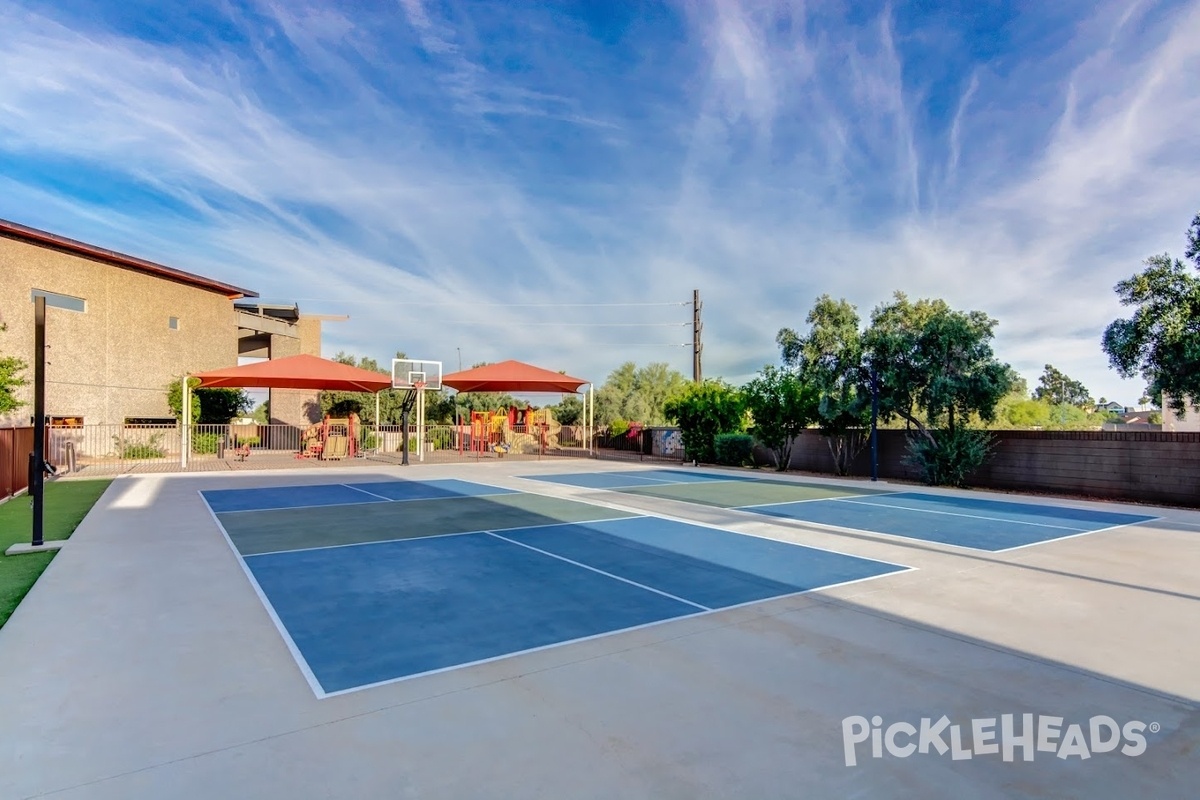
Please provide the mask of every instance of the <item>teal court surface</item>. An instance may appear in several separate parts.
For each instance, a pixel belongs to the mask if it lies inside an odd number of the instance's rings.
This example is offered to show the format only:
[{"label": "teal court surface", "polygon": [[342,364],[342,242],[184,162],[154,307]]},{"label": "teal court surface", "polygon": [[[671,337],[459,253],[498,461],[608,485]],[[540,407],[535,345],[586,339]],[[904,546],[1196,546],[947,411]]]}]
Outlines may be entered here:
[{"label": "teal court surface", "polygon": [[753,478],[723,472],[676,469],[643,470],[535,475],[531,479],[570,486],[702,504],[820,525],[871,532],[994,552],[1001,552],[1064,538],[1155,520],[1155,516],[1073,507],[925,493]]},{"label": "teal court surface", "polygon": [[201,492],[318,697],[517,653],[903,571],[904,566],[688,523],[455,479],[342,483]]}]

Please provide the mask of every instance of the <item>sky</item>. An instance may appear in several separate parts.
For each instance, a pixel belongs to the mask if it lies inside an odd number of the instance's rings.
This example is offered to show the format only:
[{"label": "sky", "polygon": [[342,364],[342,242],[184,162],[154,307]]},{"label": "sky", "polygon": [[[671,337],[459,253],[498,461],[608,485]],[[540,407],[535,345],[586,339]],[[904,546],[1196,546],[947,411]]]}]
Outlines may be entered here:
[{"label": "sky", "polygon": [[1185,230],[1200,204],[1200,0],[1169,2],[833,2],[449,2],[358,0],[354,3],[152,0],[0,1],[0,217],[251,288],[267,302],[298,303],[302,312],[350,316],[324,325],[324,355],[341,350],[385,361],[397,350],[457,367],[513,357],[601,383],[620,363],[663,361],[691,376],[692,290],[703,299],[703,374],[740,383],[780,356],[774,340],[781,326],[805,330],[805,315],[821,293],[850,300],[864,319],[897,290],[996,318],[995,351],[1034,385],[1047,362],[1083,383],[1096,395],[1135,405],[1145,382],[1118,378],[1100,348],[1102,330],[1123,314],[1112,287],[1156,253],[1183,254]]}]

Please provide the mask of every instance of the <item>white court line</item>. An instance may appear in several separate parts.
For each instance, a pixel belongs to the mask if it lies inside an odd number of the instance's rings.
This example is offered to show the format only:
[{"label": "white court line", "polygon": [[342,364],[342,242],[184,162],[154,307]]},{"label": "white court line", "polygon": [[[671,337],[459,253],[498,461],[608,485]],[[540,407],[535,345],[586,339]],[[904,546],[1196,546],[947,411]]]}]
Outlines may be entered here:
[{"label": "white court line", "polygon": [[[725,507],[734,510],[751,510],[759,508],[767,508],[777,506],[826,501],[831,500],[842,499],[836,496],[829,497],[820,497],[789,501],[775,501],[767,503],[751,504],[748,505]],[[881,492],[873,492],[866,495],[855,495],[856,497],[867,496],[885,496],[905,493],[902,491],[883,491]]]},{"label": "white court line", "polygon": [[388,502],[395,502],[395,499],[367,491],[348,484],[336,484],[352,490],[357,491],[370,496],[375,497]]},{"label": "white court line", "polygon": [[881,507],[920,513],[925,513],[1001,522],[1081,532],[1092,532],[1093,529],[1033,522],[962,513],[917,508],[881,503],[871,503],[845,498],[829,498],[833,501],[850,503],[875,507]]},{"label": "white court line", "polygon": [[[620,491],[625,489],[640,488],[649,486],[664,485],[672,486],[681,485],[719,483],[742,483],[747,481],[731,477],[709,478],[697,481],[689,480],[673,480],[636,476],[637,480],[647,482],[615,486],[606,486],[602,487],[581,485],[579,484],[552,480],[550,476],[543,477],[533,476],[511,475],[510,477],[542,483],[550,483],[556,485],[594,491]],[[593,474],[600,475],[606,473],[581,473],[589,475]],[[635,476],[625,476],[633,480]]]},{"label": "white court line", "polygon": [[[735,534],[838,554],[895,568],[878,574],[718,608],[709,609],[687,601],[682,601],[703,610],[639,625],[609,631],[480,659],[330,692],[325,692],[248,566],[246,559],[255,555],[243,556],[205,499],[202,490],[197,491],[279,633],[297,665],[317,698],[323,699],[460,669],[495,662],[505,659],[632,632],[678,621],[801,596],[813,592],[823,591],[913,571],[917,568],[830,549],[799,544],[761,535],[729,530],[715,525],[685,520],[664,515],[637,514],[613,519],[659,518]],[[585,524],[611,520],[590,520],[575,522],[563,522],[503,529],[487,532],[493,536],[518,544],[496,533],[502,531]],[[439,536],[478,535],[480,531],[437,535]],[[379,544],[385,542],[365,542],[331,547],[346,547],[358,544]],[[411,539],[385,541],[417,541],[431,536]],[[612,509],[628,513],[629,510],[612,505]]]},{"label": "white court line", "polygon": [[501,540],[542,554],[613,579],[648,591],[705,611],[712,611],[712,608],[614,574],[600,569],[519,541],[503,536],[493,531],[483,531],[487,534]]},{"label": "white court line", "polygon": [[304,552],[381,544],[411,542],[450,537],[520,530],[579,525],[587,525],[592,523],[641,518],[649,515],[629,515],[631,516],[548,523],[533,525],[522,525],[496,529],[481,529],[389,539],[381,539],[330,545],[246,554],[244,558],[299,552]]},{"label": "white court line", "polygon": [[719,608],[671,617],[626,628],[622,628],[494,656],[393,678],[318,695],[319,699],[347,694],[457,670],[496,662],[506,659],[550,650],[661,626],[683,620],[690,620],[756,605],[795,598],[813,592],[824,591],[913,571],[918,568],[901,566],[898,570],[780,595]]},{"label": "white court line", "polygon": [[273,606],[217,516],[207,502],[202,490],[196,490],[211,516],[237,560],[239,565],[264,607],[313,692],[319,700],[327,696],[323,688],[284,625]]},{"label": "white court line", "polygon": [[[847,552],[824,545],[813,545],[790,541],[773,536],[728,528],[715,524],[645,509],[592,497],[577,502],[632,514],[634,518],[639,517],[661,519],[686,525],[705,528],[731,534],[769,541],[792,546],[838,554],[848,557],[908,569],[916,569],[898,563]],[[749,520],[759,524],[774,524],[773,520],[793,522],[801,522],[797,519],[766,515],[752,511],[743,511]],[[724,511],[741,511],[735,507],[725,507],[709,506],[683,500],[669,500],[683,504]],[[556,499],[566,499],[556,495],[531,492],[527,494]],[[842,530],[866,533],[879,533],[877,532],[843,527]],[[977,550],[980,548],[960,546],[966,549]],[[840,526],[826,525],[821,527],[838,528]],[[820,523],[808,523],[820,526]]]},{"label": "white court line", "polygon": [[1055,542],[1106,531],[1116,530],[1125,527],[1140,525],[1146,522],[1157,521],[1164,518],[1158,517],[1135,522],[1124,523],[1093,530],[1087,530],[1071,535],[1057,537],[1050,540],[1046,540],[1024,544],[998,550],[991,552],[1008,552],[1047,543],[1051,540]]},{"label": "white court line", "polygon": [[[247,509],[233,509],[217,512],[221,514],[248,513],[264,511],[308,509],[342,507],[368,505],[377,504],[381,502],[401,503],[431,500],[458,499],[470,497],[492,497],[507,494],[518,494],[523,493],[518,490],[484,484],[476,484],[503,491],[467,495],[454,494],[429,497],[397,498],[388,498],[368,492],[363,493],[382,498],[380,501],[363,501],[282,506]],[[316,486],[342,486],[353,489],[353,487],[342,484],[319,484]],[[278,488],[308,488],[306,487],[261,487],[265,489]],[[252,489],[233,491],[253,491]]]}]

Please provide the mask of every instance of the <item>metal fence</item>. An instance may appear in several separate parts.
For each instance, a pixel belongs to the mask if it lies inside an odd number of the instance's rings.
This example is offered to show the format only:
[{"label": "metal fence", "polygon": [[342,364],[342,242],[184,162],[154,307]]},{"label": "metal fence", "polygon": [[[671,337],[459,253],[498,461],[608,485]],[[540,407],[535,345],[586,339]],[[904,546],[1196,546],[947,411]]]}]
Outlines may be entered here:
[{"label": "metal fence", "polygon": [[[116,472],[136,470],[213,469],[248,462],[258,465],[284,466],[299,458],[318,462],[365,458],[395,461],[402,459],[405,437],[399,425],[362,425],[351,436],[345,427],[322,428],[320,423],[309,426],[252,424],[194,425],[187,430],[186,443],[182,425],[88,425],[48,429],[47,460],[65,472]],[[588,429],[582,426],[506,426],[494,428],[464,422],[460,424],[434,424],[425,426],[419,450],[416,425],[407,428],[410,461],[446,461],[504,457],[587,456],[594,447]]]},{"label": "metal fence", "polygon": [[34,431],[33,427],[0,428],[0,499],[10,497],[28,487],[28,474],[29,454],[33,451]]}]

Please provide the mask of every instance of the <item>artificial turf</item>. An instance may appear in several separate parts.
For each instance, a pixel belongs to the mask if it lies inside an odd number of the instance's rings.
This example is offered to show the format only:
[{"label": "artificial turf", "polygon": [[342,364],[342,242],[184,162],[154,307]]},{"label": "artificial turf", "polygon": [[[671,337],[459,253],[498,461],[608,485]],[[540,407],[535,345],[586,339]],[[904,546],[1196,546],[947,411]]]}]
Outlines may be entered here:
[{"label": "artificial turf", "polygon": [[[30,541],[32,518],[31,500],[26,496],[18,496],[0,505],[0,628],[5,624],[18,605],[53,558],[54,552],[35,553],[7,556],[1,554],[12,544]],[[44,523],[44,540],[67,539],[110,484],[112,479],[56,481],[48,483],[45,488]]]}]

